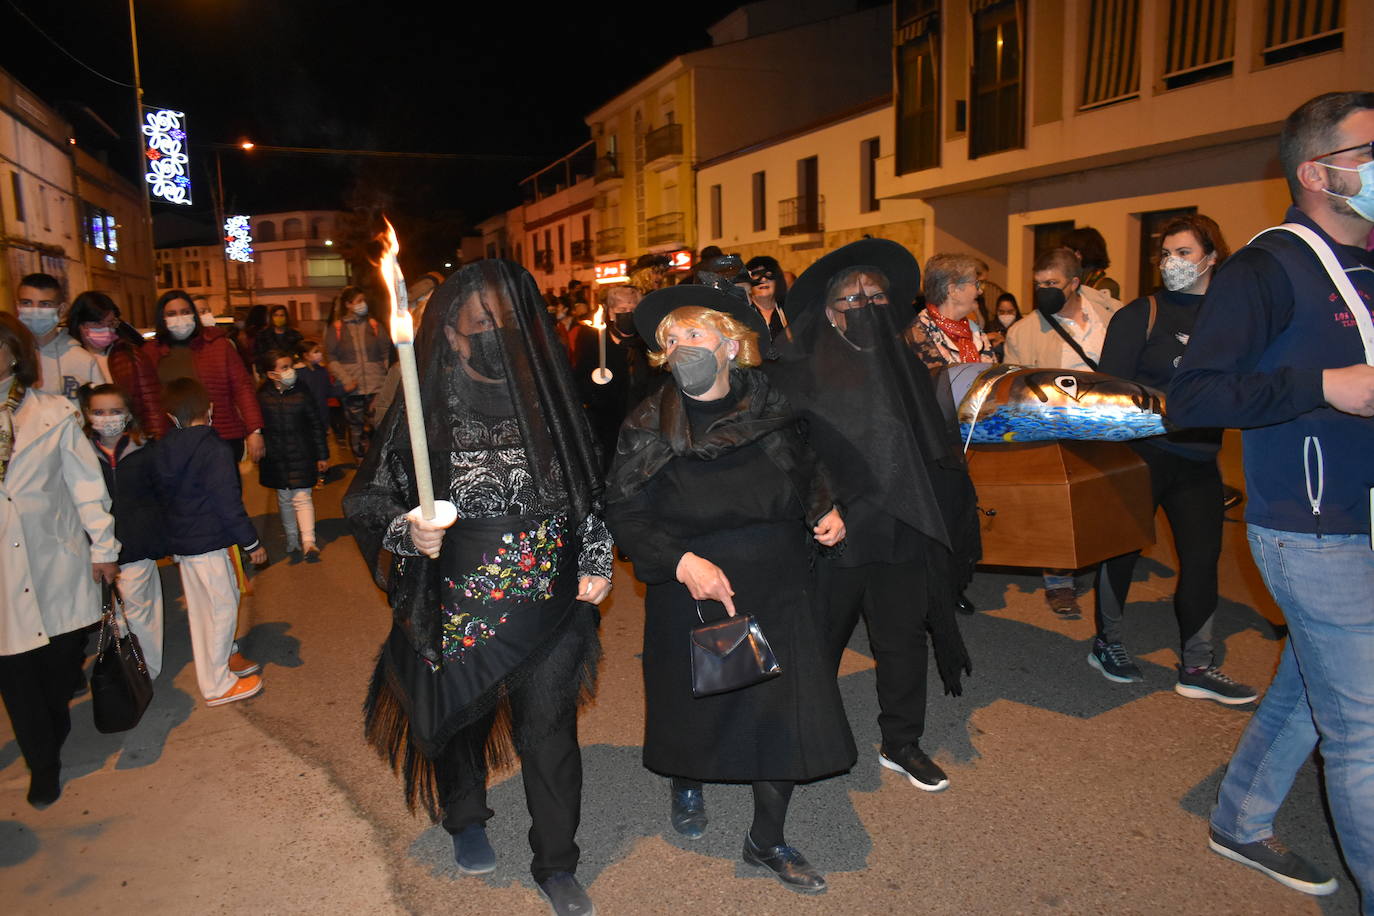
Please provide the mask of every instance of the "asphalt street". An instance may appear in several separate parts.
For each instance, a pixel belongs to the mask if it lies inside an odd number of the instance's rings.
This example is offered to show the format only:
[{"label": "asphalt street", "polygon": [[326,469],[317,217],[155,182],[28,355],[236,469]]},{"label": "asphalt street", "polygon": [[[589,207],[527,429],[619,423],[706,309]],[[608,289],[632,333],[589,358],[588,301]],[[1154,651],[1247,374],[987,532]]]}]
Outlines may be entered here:
[{"label": "asphalt street", "polygon": [[[1277,825],[1281,839],[1342,878],[1341,890],[1328,898],[1307,898],[1206,850],[1206,819],[1223,767],[1253,707],[1232,708],[1175,695],[1174,555],[1162,520],[1159,543],[1139,566],[1127,616],[1126,643],[1145,672],[1145,684],[1110,684],[1086,664],[1092,622],[1056,620],[1044,603],[1038,575],[1007,569],[980,571],[969,593],[980,612],[962,621],[975,668],[962,698],[944,697],[933,672],[925,748],[950,774],[949,790],[927,795],[878,765],[874,673],[861,626],[841,669],[841,685],[861,755],[852,772],[796,790],[787,837],[829,876],[829,892],[802,898],[738,859],[752,809],[747,786],[707,786],[709,831],[697,842],[680,838],[668,827],[666,782],[640,766],[642,591],[623,564],[602,614],[605,652],[597,699],[579,722],[585,772],[579,877],[603,914],[1179,913],[1358,913],[1356,898],[1336,850],[1314,763],[1305,766]],[[100,735],[92,725],[88,697],[73,703],[74,730],[64,752],[64,796],[44,812],[25,803],[28,775],[5,720],[0,722],[0,904],[6,913],[545,913],[528,873],[527,814],[517,773],[493,775],[489,831],[500,862],[490,876],[460,876],[447,833],[406,811],[397,779],[362,739],[360,707],[375,655],[389,625],[389,614],[346,529],[339,506],[349,472],[340,465],[316,496],[323,563],[293,565],[286,560],[274,494],[245,477],[245,499],[275,562],[257,573],[241,608],[244,654],[265,664],[266,691],[252,700],[211,710],[197,693],[176,566],[166,564],[168,650],[153,704],[141,725],[124,735]],[[1237,510],[1227,520],[1217,632],[1227,673],[1248,684],[1267,685],[1278,660],[1278,615],[1251,564]],[[1230,442],[1225,474],[1238,483]]]}]

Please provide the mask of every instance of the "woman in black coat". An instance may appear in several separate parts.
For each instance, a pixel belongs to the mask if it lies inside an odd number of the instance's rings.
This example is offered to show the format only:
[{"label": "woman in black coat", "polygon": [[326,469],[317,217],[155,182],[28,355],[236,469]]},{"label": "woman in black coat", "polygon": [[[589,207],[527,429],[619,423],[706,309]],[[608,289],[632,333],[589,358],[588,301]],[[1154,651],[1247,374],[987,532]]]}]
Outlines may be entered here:
[{"label": "woman in black coat", "polygon": [[293,356],[287,352],[270,350],[259,360],[258,368],[267,377],[257,392],[264,423],[263,430],[268,451],[259,463],[260,484],[277,491],[279,509],[286,534],[288,552],[295,561],[302,553],[306,562],[318,562],[320,557],[315,541],[315,515],[311,491],[319,475],[327,468],[328,450],[325,429],[312,394],[304,385],[298,384]]},{"label": "woman in black coat", "polygon": [[[680,835],[699,838],[707,822],[701,781],[752,782],[755,800],[754,822],[744,841],[744,861],[771,868],[784,885],[809,894],[826,890],[826,881],[783,836],[783,826],[793,784],[848,770],[857,755],[815,615],[811,562],[814,541],[829,547],[843,538],[844,527],[813,453],[801,438],[788,403],[758,370],[758,339],[768,339],[762,321],[746,300],[703,286],[676,286],[650,293],[634,312],[639,333],[676,379],[640,404],[626,420],[607,487],[607,522],[618,543],[631,554],[637,576],[648,585],[643,659],[647,707],[644,761],[647,768],[672,777],[671,822]],[[782,675],[737,691],[698,698],[692,695],[688,643],[693,627],[737,614],[753,614],[778,658]]]},{"label": "woman in black coat", "polygon": [[302,333],[290,324],[290,315],[285,305],[274,305],[269,308],[269,324],[257,332],[253,340],[255,361],[260,362],[265,354],[274,350],[289,354],[295,353],[303,338]]}]

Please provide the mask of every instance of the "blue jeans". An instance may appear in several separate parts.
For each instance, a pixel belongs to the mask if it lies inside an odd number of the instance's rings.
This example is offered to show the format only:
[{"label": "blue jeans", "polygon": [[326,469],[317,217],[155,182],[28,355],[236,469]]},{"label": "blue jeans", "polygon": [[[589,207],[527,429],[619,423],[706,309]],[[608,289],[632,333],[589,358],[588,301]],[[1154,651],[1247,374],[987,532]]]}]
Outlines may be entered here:
[{"label": "blue jeans", "polygon": [[1325,784],[1342,852],[1360,887],[1364,913],[1374,914],[1374,555],[1368,535],[1314,535],[1248,526],[1251,550],[1267,587],[1284,612],[1290,634],[1274,679],[1239,741],[1220,788],[1210,823],[1217,832],[1238,843],[1255,842],[1273,834],[1273,821],[1299,770],[1319,741],[1324,764]]}]

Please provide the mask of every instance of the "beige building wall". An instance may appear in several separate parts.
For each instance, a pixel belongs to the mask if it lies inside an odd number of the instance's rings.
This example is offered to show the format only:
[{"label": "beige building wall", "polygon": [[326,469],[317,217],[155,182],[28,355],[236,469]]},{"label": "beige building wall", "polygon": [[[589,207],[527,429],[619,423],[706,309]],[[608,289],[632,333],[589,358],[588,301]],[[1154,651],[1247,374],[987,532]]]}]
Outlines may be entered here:
[{"label": "beige building wall", "polygon": [[[862,199],[863,143],[876,137],[880,152],[892,143],[893,121],[890,104],[883,100],[861,112],[803,132],[701,164],[697,174],[697,209],[700,216],[696,248],[714,245],[748,259],[760,255],[774,256],[784,268],[798,274],[825,253],[868,235],[890,239],[906,246],[923,263],[935,241],[932,208],[923,201],[912,199],[878,200],[878,210],[865,212]],[[814,156],[817,160],[818,190],[823,202],[822,232],[804,237],[780,235],[782,200],[798,196],[798,161]],[[764,173],[766,229],[754,230],[753,175]],[[714,186],[720,186],[720,236],[713,235],[712,200]]]},{"label": "beige building wall", "polygon": [[[156,294],[151,235],[141,190],[112,171],[108,166],[77,149],[75,155],[78,219],[88,221],[92,219],[91,208],[96,208],[114,218],[115,250],[111,251],[108,237],[103,239],[104,249],[91,243],[95,239],[89,226],[82,227],[83,259],[87,266],[87,289],[99,290],[111,296],[120,307],[125,320],[139,327],[150,327]],[[73,296],[82,290],[72,289]]]},{"label": "beige building wall", "polygon": [[13,312],[16,282],[26,273],[45,272],[64,280],[70,297],[88,287],[80,233],[70,126],[34,95],[0,69],[0,291],[0,304]]}]

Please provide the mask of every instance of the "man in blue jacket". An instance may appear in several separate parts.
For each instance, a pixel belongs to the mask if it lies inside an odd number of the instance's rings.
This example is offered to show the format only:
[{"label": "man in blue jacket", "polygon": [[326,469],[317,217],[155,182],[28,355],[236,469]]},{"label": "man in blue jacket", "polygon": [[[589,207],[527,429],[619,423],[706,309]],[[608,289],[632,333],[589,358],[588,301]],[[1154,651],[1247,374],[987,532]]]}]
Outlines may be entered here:
[{"label": "man in blue jacket", "polygon": [[1252,554],[1288,625],[1289,635],[1276,676],[1232,756],[1211,817],[1211,849],[1263,872],[1289,887],[1316,896],[1335,892],[1336,880],[1281,845],[1273,834],[1273,820],[1299,769],[1320,740],[1324,778],[1342,853],[1361,890],[1363,911],[1374,915],[1374,566],[1370,518],[1374,489],[1374,354],[1374,255],[1365,248],[1374,225],[1374,92],[1339,92],[1313,98],[1288,116],[1280,140],[1280,159],[1293,199],[1284,221],[1306,229],[1267,231],[1234,256],[1216,275],[1169,394],[1169,415],[1178,425],[1242,427],[1249,500],[1246,516]]}]

